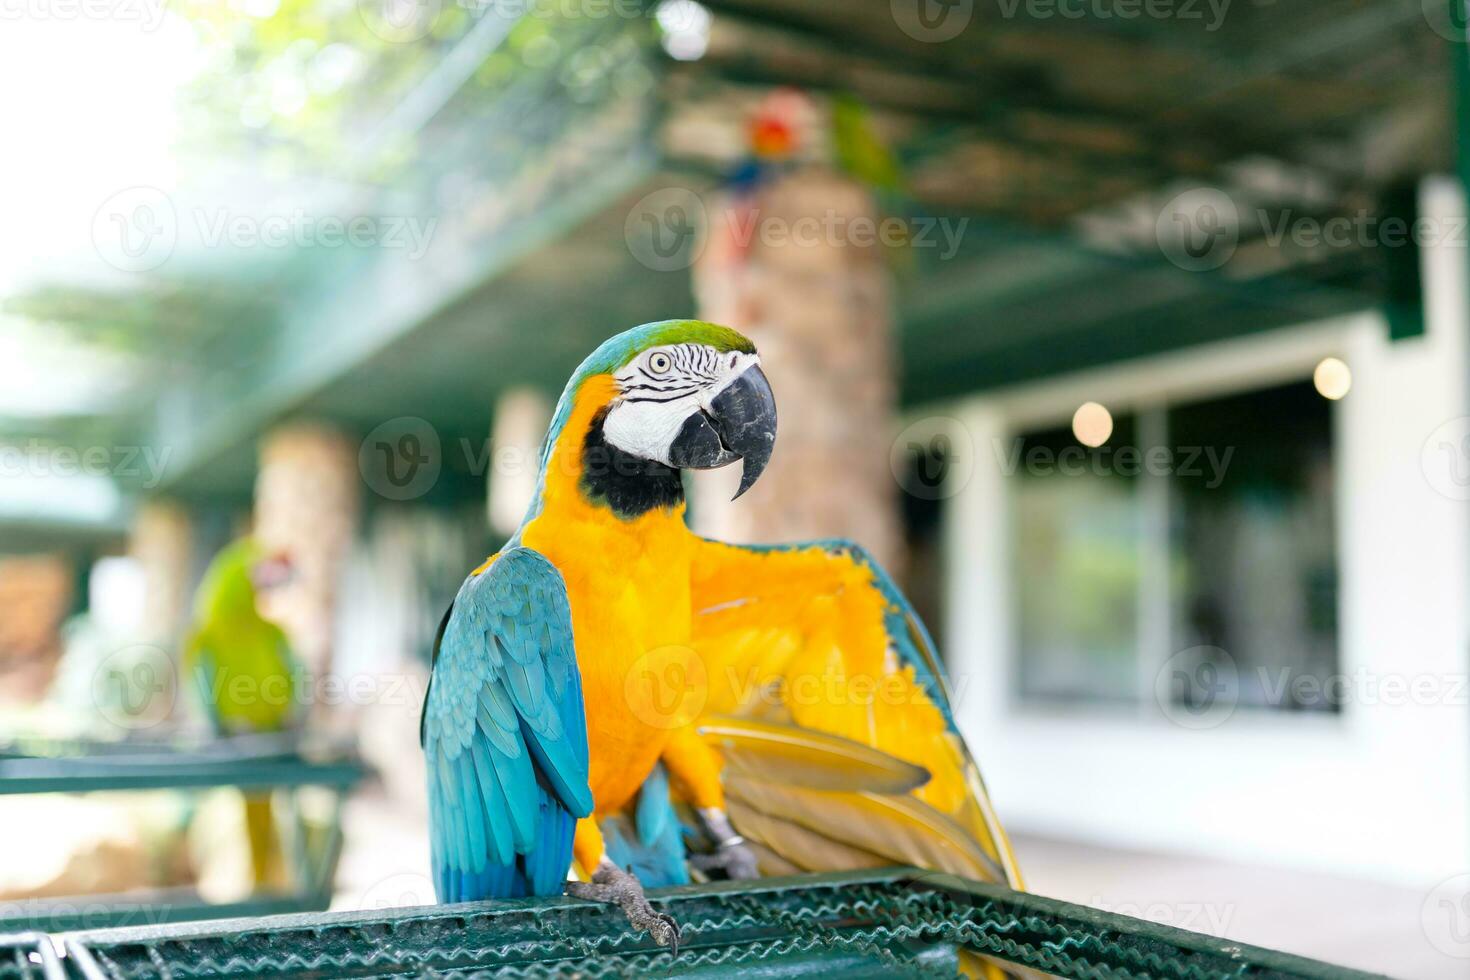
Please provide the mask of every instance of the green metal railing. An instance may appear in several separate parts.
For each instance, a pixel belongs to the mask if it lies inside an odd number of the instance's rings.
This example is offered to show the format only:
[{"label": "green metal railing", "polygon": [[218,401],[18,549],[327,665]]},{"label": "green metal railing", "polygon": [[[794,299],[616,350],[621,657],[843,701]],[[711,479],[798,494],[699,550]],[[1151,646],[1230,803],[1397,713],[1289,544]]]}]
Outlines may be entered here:
[{"label": "green metal railing", "polygon": [[584,977],[952,977],[986,959],[1060,977],[1102,980],[1155,977],[1164,980],[1351,980],[1368,974],[1054,900],[910,868],[667,889],[653,894],[654,903],[678,919],[684,932],[677,957],[628,927],[620,912],[610,907],[562,898],[400,909],[383,912],[310,915],[74,934],[66,942],[69,975],[94,980],[192,980],[196,978]]},{"label": "green metal railing", "polygon": [[[302,747],[288,738],[252,736],[194,744],[163,742],[73,743],[33,742],[0,746],[0,795],[39,793],[84,793],[122,791],[199,791],[223,786],[274,794],[281,812],[280,829],[291,875],[289,891],[263,891],[234,902],[214,904],[189,887],[135,889],[125,893],[53,897],[0,902],[0,932],[34,930],[58,931],[101,927],[319,910],[328,907],[342,845],[341,810],[347,793],[360,781],[366,771],[349,746]],[[320,787],[331,793],[331,809],[319,833],[305,817],[299,794],[304,787]],[[0,980],[12,975],[0,971]]]}]

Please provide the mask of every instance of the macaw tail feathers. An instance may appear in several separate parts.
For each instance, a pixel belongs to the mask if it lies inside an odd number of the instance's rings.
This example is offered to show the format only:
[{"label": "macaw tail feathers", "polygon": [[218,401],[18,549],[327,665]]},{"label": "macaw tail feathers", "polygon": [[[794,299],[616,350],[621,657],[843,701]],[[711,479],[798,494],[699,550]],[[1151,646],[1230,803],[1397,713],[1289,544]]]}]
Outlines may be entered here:
[{"label": "macaw tail feathers", "polygon": [[271,796],[267,793],[251,793],[245,797],[245,821],[252,866],[253,882],[256,887],[283,887],[287,884],[284,858],[276,828]]},{"label": "macaw tail feathers", "polygon": [[653,771],[640,789],[636,805],[631,814],[620,814],[603,817],[598,820],[608,858],[620,867],[628,869],[648,888],[688,884],[690,880],[681,823],[670,798],[668,779],[661,763]]}]

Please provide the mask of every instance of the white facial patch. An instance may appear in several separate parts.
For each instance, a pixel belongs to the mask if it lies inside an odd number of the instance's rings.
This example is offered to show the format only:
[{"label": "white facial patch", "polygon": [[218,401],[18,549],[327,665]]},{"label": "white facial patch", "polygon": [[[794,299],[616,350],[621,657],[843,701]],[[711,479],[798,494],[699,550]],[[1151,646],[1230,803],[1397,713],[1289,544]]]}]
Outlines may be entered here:
[{"label": "white facial patch", "polygon": [[759,363],[758,355],[739,352],[720,352],[706,345],[690,343],[657,347],[645,351],[614,375],[622,393],[604,420],[604,436],[608,443],[639,458],[655,460],[670,466],[670,447],[690,415],[702,409],[708,409],[713,399],[750,366]]}]

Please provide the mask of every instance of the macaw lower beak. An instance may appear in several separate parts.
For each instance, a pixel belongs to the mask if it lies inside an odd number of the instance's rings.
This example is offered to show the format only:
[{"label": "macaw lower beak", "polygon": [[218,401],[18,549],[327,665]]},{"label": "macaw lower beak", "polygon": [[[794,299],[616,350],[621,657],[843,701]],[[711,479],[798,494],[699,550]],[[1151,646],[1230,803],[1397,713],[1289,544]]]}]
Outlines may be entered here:
[{"label": "macaw lower beak", "polygon": [[741,483],[734,497],[738,498],[756,482],[770,459],[776,435],[777,415],[773,392],[765,375],[758,366],[752,365],[730,383],[710,402],[709,407],[692,414],[685,422],[670,446],[670,463],[677,468],[707,469],[721,467],[739,459],[744,461]]}]

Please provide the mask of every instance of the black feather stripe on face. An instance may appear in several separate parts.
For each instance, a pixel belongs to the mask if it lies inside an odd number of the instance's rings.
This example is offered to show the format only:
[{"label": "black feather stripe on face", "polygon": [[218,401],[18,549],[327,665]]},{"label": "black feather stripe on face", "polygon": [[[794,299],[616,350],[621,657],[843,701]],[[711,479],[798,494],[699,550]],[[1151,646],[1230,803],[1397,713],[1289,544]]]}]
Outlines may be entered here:
[{"label": "black feather stripe on face", "polygon": [[582,472],[578,486],[587,500],[609,507],[619,518],[633,519],[657,508],[671,508],[683,502],[684,493],[681,475],[678,470],[656,461],[639,458],[608,443],[604,434],[604,423],[609,409],[605,407],[595,415],[584,440],[581,458]]}]

